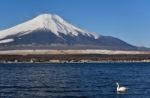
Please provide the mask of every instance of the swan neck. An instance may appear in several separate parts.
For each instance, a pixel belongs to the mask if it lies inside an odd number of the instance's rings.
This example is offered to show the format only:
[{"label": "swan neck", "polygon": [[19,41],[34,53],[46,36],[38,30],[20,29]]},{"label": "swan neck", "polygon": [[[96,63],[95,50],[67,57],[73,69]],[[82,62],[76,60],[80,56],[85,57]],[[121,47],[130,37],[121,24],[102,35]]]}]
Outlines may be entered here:
[{"label": "swan neck", "polygon": [[117,88],[119,88],[119,84],[117,84]]}]

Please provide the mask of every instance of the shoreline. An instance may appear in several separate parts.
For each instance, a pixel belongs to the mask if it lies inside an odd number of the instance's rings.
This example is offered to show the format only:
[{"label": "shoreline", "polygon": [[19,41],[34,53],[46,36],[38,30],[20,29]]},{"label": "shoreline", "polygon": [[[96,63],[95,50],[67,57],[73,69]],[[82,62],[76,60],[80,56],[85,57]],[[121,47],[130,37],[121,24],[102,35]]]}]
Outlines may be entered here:
[{"label": "shoreline", "polygon": [[101,63],[99,64],[104,63],[150,63],[150,60],[146,60],[148,61],[99,61],[85,62],[0,62],[0,64],[80,64],[93,63],[93,64],[96,63]]},{"label": "shoreline", "polygon": [[5,50],[7,51],[0,51],[0,63],[118,63],[122,62],[121,63],[143,62],[150,62],[150,52],[125,51],[104,50],[42,50],[15,50],[9,51]]}]

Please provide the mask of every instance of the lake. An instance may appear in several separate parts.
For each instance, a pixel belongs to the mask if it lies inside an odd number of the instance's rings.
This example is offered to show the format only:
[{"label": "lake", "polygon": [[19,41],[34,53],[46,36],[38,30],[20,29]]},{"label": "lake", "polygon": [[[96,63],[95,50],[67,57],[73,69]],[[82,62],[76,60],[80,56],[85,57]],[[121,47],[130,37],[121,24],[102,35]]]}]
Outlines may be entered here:
[{"label": "lake", "polygon": [[[44,64],[38,63],[40,64],[32,63],[34,64],[29,64],[25,63],[27,64],[0,64],[0,98],[150,98],[150,63],[86,63],[84,64],[78,63],[50,64]],[[129,88],[128,92],[123,94],[117,94],[116,89],[116,82],[119,82],[120,84]]]}]

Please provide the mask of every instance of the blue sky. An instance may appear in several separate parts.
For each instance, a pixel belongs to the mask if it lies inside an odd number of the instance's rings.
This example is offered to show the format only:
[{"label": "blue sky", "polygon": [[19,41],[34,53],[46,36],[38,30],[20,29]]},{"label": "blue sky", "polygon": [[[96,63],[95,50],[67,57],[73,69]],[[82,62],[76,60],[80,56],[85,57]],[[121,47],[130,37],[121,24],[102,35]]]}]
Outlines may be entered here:
[{"label": "blue sky", "polygon": [[2,30],[11,27],[28,20],[33,18],[38,15],[44,13],[51,13],[60,15],[61,17],[75,25],[85,29],[89,31],[95,32],[103,35],[107,35],[117,37],[131,44],[139,46],[145,46],[150,47],[150,0],[0,0],[0,30]]}]

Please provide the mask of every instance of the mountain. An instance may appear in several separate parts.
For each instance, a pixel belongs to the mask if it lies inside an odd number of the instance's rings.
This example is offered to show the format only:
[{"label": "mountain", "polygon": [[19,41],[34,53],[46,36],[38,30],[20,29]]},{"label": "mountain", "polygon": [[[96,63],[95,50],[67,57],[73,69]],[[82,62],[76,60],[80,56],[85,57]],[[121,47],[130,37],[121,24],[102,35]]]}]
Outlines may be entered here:
[{"label": "mountain", "polygon": [[94,33],[89,32],[73,25],[61,18],[60,16],[51,14],[42,14],[26,22],[13,27],[5,30],[0,31],[0,49],[6,48],[6,46],[9,50],[11,48],[26,49],[24,48],[28,49],[32,48],[37,49],[37,48],[44,49],[102,49],[121,50],[135,50],[138,48],[136,47],[131,45],[117,38],[116,38],[109,36],[105,36]]}]

